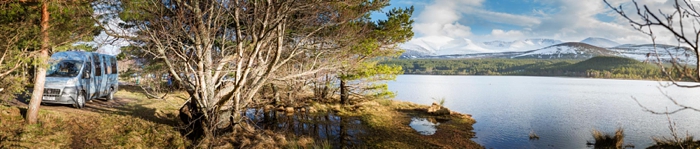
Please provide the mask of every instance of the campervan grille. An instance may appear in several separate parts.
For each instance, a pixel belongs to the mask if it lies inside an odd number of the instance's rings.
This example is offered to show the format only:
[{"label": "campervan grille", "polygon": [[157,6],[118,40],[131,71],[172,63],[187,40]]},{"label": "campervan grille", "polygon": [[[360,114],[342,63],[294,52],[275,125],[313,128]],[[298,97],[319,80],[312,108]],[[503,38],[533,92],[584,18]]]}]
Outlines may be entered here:
[{"label": "campervan grille", "polygon": [[44,90],[44,96],[52,97],[56,97],[60,96],[60,89],[56,89],[46,88]]}]

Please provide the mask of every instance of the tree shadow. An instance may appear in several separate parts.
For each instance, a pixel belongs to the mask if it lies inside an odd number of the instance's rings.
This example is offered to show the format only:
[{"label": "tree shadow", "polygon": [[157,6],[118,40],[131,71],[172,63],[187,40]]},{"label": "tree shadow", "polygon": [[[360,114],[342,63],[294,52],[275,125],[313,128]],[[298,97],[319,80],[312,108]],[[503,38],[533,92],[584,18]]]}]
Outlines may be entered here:
[{"label": "tree shadow", "polygon": [[130,116],[157,123],[171,126],[176,127],[180,126],[177,120],[177,115],[161,111],[155,108],[151,108],[138,104],[129,104],[124,101],[130,99],[122,98],[116,98],[112,101],[99,100],[94,100],[90,103],[86,104],[85,108],[92,111],[105,114],[116,114],[126,116]]}]

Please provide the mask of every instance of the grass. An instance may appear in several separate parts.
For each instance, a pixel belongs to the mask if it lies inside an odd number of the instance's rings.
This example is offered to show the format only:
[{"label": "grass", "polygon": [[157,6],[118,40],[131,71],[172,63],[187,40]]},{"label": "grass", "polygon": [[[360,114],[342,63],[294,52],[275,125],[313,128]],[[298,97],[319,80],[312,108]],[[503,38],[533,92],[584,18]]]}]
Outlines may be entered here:
[{"label": "grass", "polygon": [[592,130],[592,135],[595,141],[595,143],[593,143],[594,148],[600,149],[617,148],[623,148],[624,140],[624,130],[620,128],[619,128],[615,131],[614,135],[604,133],[600,131],[596,130]]},{"label": "grass", "polygon": [[529,135],[529,139],[532,140],[538,140],[541,138],[533,131],[531,131]]},{"label": "grass", "polygon": [[[164,100],[158,99],[148,99],[138,88],[130,87],[121,87],[115,95],[116,99],[112,101],[95,100],[84,109],[76,109],[65,106],[42,106],[39,115],[39,123],[32,125],[25,125],[23,115],[26,111],[25,106],[13,105],[0,105],[0,148],[185,148],[196,147],[245,148],[333,148],[332,142],[303,137],[288,136],[284,133],[248,128],[252,130],[247,133],[239,129],[237,135],[225,134],[213,142],[204,143],[212,146],[198,146],[182,136],[179,131],[180,123],[177,117],[179,108],[188,96],[183,92],[170,93]],[[438,126],[437,134],[430,136],[423,136],[408,126],[412,117],[421,116],[426,116],[427,105],[422,105],[385,99],[377,99],[350,105],[311,103],[311,107],[319,111],[331,111],[340,116],[357,118],[362,121],[362,127],[366,128],[364,133],[357,138],[363,141],[358,147],[367,148],[484,148],[470,140],[474,135],[472,125],[476,122],[468,116],[451,116],[443,117],[451,120]]]},{"label": "grass", "polygon": [[471,140],[474,135],[472,125],[476,122],[472,118],[465,115],[450,115],[435,118],[448,119],[448,121],[437,126],[438,131],[434,135],[428,136],[421,135],[414,130],[408,125],[413,117],[435,117],[428,114],[426,111],[429,106],[399,101],[383,99],[377,99],[364,102],[351,106],[345,106],[340,108],[344,110],[339,110],[338,115],[343,116],[359,116],[363,124],[367,127],[367,134],[359,137],[363,142],[359,148],[484,148]]},{"label": "grass", "polygon": [[438,103],[439,103],[440,106],[444,106],[445,100],[445,98],[443,97],[439,98],[431,98]]},{"label": "grass", "polygon": [[[387,99],[374,99],[364,101],[353,105],[325,104],[313,102],[309,105],[320,112],[334,112],[337,116],[359,118],[365,131],[362,135],[356,136],[363,142],[356,148],[484,148],[470,139],[474,137],[472,125],[476,122],[471,117],[464,115],[451,115],[439,117],[428,115],[426,110],[429,106]],[[434,117],[442,119],[450,120],[437,126],[438,130],[435,135],[427,136],[421,135],[414,130],[409,125],[412,117]],[[294,144],[295,141],[291,141],[293,146],[300,146]]]},{"label": "grass", "polygon": [[663,137],[659,138],[655,137],[651,138],[654,140],[654,144],[651,148],[667,148],[665,149],[674,148],[683,148],[687,149],[700,148],[700,140],[694,140],[694,136],[688,136],[684,138],[679,138],[679,140],[672,139]]},{"label": "grass", "polygon": [[[99,99],[93,102],[102,102],[106,104],[98,103],[88,109],[75,109],[58,105],[46,106],[41,107],[37,124],[25,125],[23,115],[27,111],[24,106],[0,105],[0,148],[184,148],[190,143],[181,136],[175,126],[177,125],[175,114],[178,109],[167,106],[168,102],[148,100],[137,94],[120,89],[116,96],[122,100],[129,101],[120,105],[116,104],[112,105]],[[182,102],[174,98],[171,103]]]},{"label": "grass", "polygon": [[332,149],[333,147],[330,142],[325,140],[321,141],[316,141],[312,138],[308,137],[301,137],[299,138],[294,138],[283,148],[294,149],[308,149],[306,148],[313,149]]}]

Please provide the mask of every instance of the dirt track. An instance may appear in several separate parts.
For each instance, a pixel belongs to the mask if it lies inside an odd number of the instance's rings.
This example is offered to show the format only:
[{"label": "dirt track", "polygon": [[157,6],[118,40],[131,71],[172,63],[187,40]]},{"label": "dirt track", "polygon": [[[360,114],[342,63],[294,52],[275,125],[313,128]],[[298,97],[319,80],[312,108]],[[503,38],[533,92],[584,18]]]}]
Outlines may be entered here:
[{"label": "dirt track", "polygon": [[[112,109],[125,106],[129,103],[134,101],[134,99],[123,98],[115,96],[115,99],[111,101],[107,101],[102,98],[94,99],[86,102],[84,109],[79,109],[75,108],[71,105],[51,104],[42,104],[39,109],[47,109],[55,111],[70,112],[95,112],[101,110]],[[29,102],[22,101],[26,98],[19,98],[10,102],[12,105],[20,107],[27,107]]]}]

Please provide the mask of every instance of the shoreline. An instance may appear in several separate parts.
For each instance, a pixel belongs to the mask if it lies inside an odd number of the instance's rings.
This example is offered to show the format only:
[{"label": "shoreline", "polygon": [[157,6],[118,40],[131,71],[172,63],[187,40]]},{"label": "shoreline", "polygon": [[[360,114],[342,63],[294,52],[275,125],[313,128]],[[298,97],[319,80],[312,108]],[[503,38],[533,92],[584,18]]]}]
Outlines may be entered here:
[{"label": "shoreline", "polygon": [[[570,78],[589,79],[596,79],[615,80],[624,80],[643,81],[650,81],[661,82],[659,81],[666,82],[672,82],[668,80],[664,80],[644,79],[638,79],[618,78],[600,78],[586,77],[566,76],[552,76],[532,75],[461,75],[457,74],[455,75],[435,74],[418,74],[412,73],[410,74],[400,74],[403,75],[413,75],[432,76],[503,76],[522,77],[538,77],[557,78]],[[677,81],[675,82],[684,83],[694,83],[696,82],[682,81]]]}]

